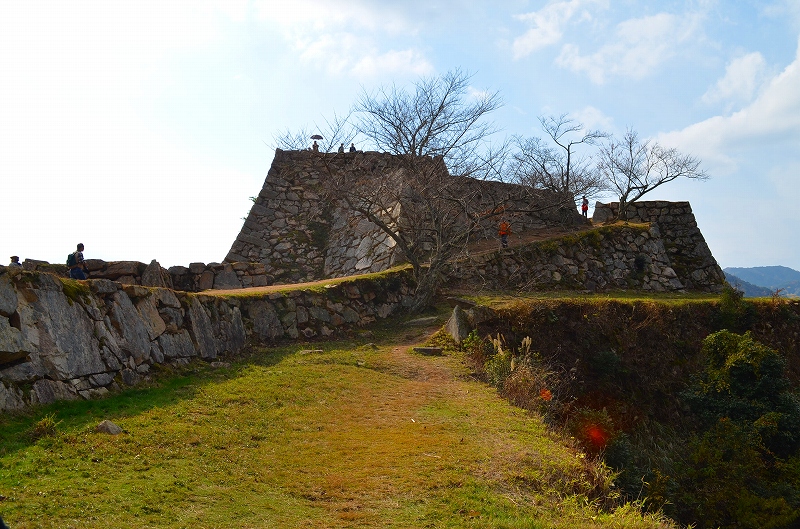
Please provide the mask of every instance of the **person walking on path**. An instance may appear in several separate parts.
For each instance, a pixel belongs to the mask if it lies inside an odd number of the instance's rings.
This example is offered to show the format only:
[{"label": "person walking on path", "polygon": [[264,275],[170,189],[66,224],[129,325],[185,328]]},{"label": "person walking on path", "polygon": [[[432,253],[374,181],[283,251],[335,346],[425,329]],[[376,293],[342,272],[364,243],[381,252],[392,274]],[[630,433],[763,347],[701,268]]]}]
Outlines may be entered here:
[{"label": "person walking on path", "polygon": [[19,257],[17,256],[11,256],[10,258],[10,262],[9,267],[22,267],[22,265],[19,261]]},{"label": "person walking on path", "polygon": [[511,228],[509,223],[503,218],[499,226],[498,233],[501,240],[501,244],[502,248],[508,248],[508,237],[511,233]]},{"label": "person walking on path", "polygon": [[69,277],[73,279],[83,280],[87,279],[88,269],[83,256],[84,245],[80,242],[77,246],[77,251],[68,256],[67,263],[69,270]]},{"label": "person walking on path", "polygon": [[588,218],[588,211],[589,203],[588,199],[584,196],[582,198],[581,210],[583,218]]}]

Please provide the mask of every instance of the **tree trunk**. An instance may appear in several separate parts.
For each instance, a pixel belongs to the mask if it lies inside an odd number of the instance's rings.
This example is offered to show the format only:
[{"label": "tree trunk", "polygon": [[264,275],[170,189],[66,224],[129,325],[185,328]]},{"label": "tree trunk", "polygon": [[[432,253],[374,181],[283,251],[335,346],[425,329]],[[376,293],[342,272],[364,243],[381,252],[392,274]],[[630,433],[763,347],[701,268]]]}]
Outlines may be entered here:
[{"label": "tree trunk", "polygon": [[422,268],[416,277],[417,285],[415,292],[413,303],[409,309],[411,313],[420,313],[431,306],[439,285],[439,276],[438,269],[426,268]]}]

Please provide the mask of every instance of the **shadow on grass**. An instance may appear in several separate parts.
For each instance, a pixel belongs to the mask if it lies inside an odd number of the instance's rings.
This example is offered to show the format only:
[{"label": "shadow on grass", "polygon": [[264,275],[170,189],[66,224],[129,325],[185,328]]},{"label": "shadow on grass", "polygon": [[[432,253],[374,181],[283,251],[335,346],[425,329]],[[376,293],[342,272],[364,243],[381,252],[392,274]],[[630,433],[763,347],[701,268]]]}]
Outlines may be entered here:
[{"label": "shadow on grass", "polygon": [[[273,367],[303,349],[321,349],[327,352],[355,348],[371,343],[382,345],[396,342],[399,335],[403,340],[412,340],[424,334],[423,327],[406,326],[398,327],[416,317],[406,315],[399,319],[377,322],[367,328],[355,331],[350,335],[332,340],[287,343],[256,346],[244,355],[221,359],[229,361],[231,366],[223,368],[213,368],[207,363],[197,360],[188,365],[177,368],[157,367],[151,372],[151,379],[146,386],[124,389],[99,399],[72,401],[62,401],[33,408],[24,412],[0,415],[0,455],[10,454],[38,443],[30,434],[37,422],[47,417],[51,418],[57,423],[59,432],[80,432],[89,430],[105,419],[113,420],[137,415],[159,407],[168,407],[193,398],[206,385],[236,378],[242,370],[249,366]],[[437,316],[441,321],[447,310],[440,308],[422,316]]]},{"label": "shadow on grass", "polygon": [[155,372],[146,387],[128,388],[99,399],[72,401],[60,401],[14,414],[0,415],[0,455],[7,455],[36,444],[30,433],[36,423],[46,417],[52,417],[58,424],[59,432],[81,432],[92,428],[105,419],[114,420],[138,415],[154,408],[171,406],[192,398],[206,385],[236,378],[242,369],[253,364],[268,367],[276,365],[296,352],[297,346],[270,348],[260,347],[244,356],[231,359],[231,367],[215,368],[204,362],[197,360],[188,365],[173,369],[164,367]]}]

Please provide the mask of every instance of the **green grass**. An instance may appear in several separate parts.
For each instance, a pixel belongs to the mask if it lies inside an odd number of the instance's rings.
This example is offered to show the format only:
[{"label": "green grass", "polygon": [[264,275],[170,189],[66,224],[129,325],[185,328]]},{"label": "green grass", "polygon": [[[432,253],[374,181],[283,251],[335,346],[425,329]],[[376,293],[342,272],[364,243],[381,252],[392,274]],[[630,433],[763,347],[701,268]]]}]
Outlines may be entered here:
[{"label": "green grass", "polygon": [[[302,346],[264,350],[227,368],[215,370],[200,363],[151,387],[128,391],[102,400],[65,403],[38,409],[28,415],[0,417],[0,496],[0,512],[13,529],[33,528],[184,527],[361,527],[510,528],[669,527],[655,518],[644,518],[630,506],[614,510],[609,504],[609,475],[547,431],[541,420],[503,402],[493,389],[472,379],[458,356],[424,357],[407,352],[407,346],[389,342],[382,344],[327,343],[307,346],[324,352],[301,352]],[[103,419],[111,419],[126,431],[116,437],[94,432],[94,427]],[[48,426],[55,425],[55,434],[38,437],[31,434],[43,419]]]},{"label": "green grass", "polygon": [[577,301],[586,302],[615,300],[632,302],[638,301],[681,304],[682,303],[720,301],[720,294],[698,292],[680,293],[673,292],[665,293],[652,293],[637,291],[611,291],[599,293],[589,293],[571,290],[549,290],[547,291],[506,292],[482,292],[475,294],[466,294],[458,296],[471,300],[481,305],[497,308],[521,301],[538,301],[542,300],[563,301]]},{"label": "green grass", "polygon": [[[356,283],[360,281],[375,281],[388,280],[398,274],[410,274],[411,269],[411,265],[407,264],[401,264],[383,271],[351,276],[315,281],[312,285],[302,284],[271,285],[270,292],[279,293],[284,293],[294,291],[309,291],[321,293],[327,289],[345,283]],[[213,290],[207,290],[194,294],[229,297],[234,298],[259,298],[265,296],[262,291],[253,289],[240,292],[232,291],[216,292]]]}]

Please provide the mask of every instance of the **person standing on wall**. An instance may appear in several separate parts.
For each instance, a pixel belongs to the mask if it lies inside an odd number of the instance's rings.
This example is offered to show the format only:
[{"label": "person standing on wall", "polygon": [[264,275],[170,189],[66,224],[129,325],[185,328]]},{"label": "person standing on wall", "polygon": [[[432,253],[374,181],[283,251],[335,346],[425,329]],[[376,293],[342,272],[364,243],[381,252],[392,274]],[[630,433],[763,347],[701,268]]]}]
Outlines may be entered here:
[{"label": "person standing on wall", "polygon": [[581,210],[583,218],[588,218],[588,211],[589,203],[588,199],[584,196],[582,198]]},{"label": "person standing on wall", "polygon": [[504,219],[502,219],[498,229],[498,233],[501,240],[501,244],[502,248],[508,248],[508,237],[511,233],[511,228],[509,223]]},{"label": "person standing on wall", "polygon": [[67,261],[67,265],[69,269],[69,277],[73,279],[83,280],[87,279],[88,269],[83,256],[84,245],[80,242],[77,246],[77,251],[69,255]]}]

